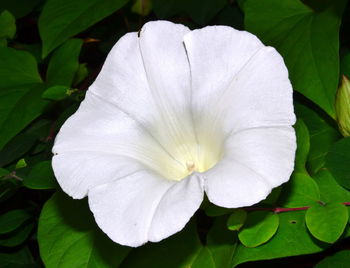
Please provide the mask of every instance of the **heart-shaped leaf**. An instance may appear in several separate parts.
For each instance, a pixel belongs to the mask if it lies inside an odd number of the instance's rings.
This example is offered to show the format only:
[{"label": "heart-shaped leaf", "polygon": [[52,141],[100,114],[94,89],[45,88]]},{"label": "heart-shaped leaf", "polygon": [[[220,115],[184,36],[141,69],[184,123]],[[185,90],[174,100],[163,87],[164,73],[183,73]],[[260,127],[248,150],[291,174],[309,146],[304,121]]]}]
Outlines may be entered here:
[{"label": "heart-shaped leaf", "polygon": [[313,236],[320,240],[324,242],[330,243],[334,243],[342,234],[347,224],[348,220],[348,209],[342,204],[338,202],[328,203],[324,205],[320,204],[316,204],[309,208],[306,213],[306,224],[309,230]]},{"label": "heart-shaped leaf", "polygon": [[279,224],[279,216],[273,213],[265,211],[255,211],[250,213],[249,212],[246,222],[244,226],[241,230],[238,235],[239,240],[247,247],[256,247],[266,242],[271,239],[276,232],[278,228]]}]

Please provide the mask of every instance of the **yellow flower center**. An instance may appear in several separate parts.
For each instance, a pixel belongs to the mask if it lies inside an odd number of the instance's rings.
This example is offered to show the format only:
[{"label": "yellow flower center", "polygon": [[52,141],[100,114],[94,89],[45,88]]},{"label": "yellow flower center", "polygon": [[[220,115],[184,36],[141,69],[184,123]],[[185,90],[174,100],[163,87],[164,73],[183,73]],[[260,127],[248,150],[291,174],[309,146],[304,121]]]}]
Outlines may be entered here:
[{"label": "yellow flower center", "polygon": [[179,181],[185,178],[195,172],[203,173],[211,168],[222,158],[223,152],[223,143],[224,139],[222,133],[221,128],[210,125],[207,128],[200,124],[195,131],[194,128],[190,123],[190,121],[182,121],[182,124],[174,124],[170,127],[163,124],[154,129],[155,137],[158,140],[163,153],[153,150],[149,155],[152,159],[152,163],[147,165],[159,174],[167,179]]}]

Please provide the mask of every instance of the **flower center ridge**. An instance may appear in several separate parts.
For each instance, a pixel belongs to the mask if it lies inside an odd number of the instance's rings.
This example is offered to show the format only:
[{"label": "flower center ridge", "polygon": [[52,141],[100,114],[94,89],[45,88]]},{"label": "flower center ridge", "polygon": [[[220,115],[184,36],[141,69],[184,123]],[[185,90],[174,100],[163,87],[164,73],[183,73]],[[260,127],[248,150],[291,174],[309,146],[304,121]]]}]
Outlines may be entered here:
[{"label": "flower center ridge", "polygon": [[186,146],[182,145],[181,148],[176,149],[180,152],[175,151],[171,151],[174,158],[179,163],[176,165],[172,165],[175,163],[170,163],[163,166],[162,174],[168,179],[180,181],[195,172],[202,173],[214,167],[216,163],[220,160],[221,156],[221,146],[218,148],[216,143],[211,142],[203,145],[195,144],[187,144]]},{"label": "flower center ridge", "polygon": [[159,174],[166,179],[179,181],[186,178],[193,173],[203,173],[215,166],[223,156],[223,141],[222,136],[217,133],[213,133],[216,131],[208,130],[206,131],[198,132],[197,136],[189,135],[181,138],[168,135],[157,136],[166,154],[158,153],[154,154],[152,158],[154,159],[153,163],[150,167]]},{"label": "flower center ridge", "polygon": [[169,106],[163,106],[161,115],[152,122],[148,127],[149,133],[152,133],[151,138],[147,138],[147,136],[141,136],[137,143],[138,146],[135,151],[141,163],[164,178],[170,180],[180,181],[193,173],[203,173],[215,166],[223,156],[225,139],[221,122],[218,118],[206,113],[192,115],[185,113],[177,112]]}]

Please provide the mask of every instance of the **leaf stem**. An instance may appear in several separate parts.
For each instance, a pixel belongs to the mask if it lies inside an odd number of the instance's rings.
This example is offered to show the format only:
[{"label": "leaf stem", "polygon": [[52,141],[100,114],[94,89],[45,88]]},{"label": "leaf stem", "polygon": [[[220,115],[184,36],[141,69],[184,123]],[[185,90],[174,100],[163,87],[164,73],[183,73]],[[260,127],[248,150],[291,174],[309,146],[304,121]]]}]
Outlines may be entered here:
[{"label": "leaf stem", "polygon": [[4,176],[4,177],[1,178],[5,180],[8,179],[14,179],[21,182],[23,181],[23,178],[22,178],[18,176],[17,176],[15,171],[14,171],[10,173],[9,174]]},{"label": "leaf stem", "polygon": [[[248,207],[244,208],[245,210],[250,211],[270,211],[274,213],[288,212],[293,211],[297,211],[306,210],[310,208],[310,206],[304,206],[304,207],[286,208],[281,207],[271,208]],[[350,202],[343,202],[342,204],[346,206],[350,206]],[[327,204],[323,202],[319,204],[325,205]]]},{"label": "leaf stem", "polygon": [[310,206],[306,206],[304,207],[288,208],[282,208],[278,207],[273,209],[273,212],[276,213],[286,212],[293,211],[307,210],[309,207]]}]

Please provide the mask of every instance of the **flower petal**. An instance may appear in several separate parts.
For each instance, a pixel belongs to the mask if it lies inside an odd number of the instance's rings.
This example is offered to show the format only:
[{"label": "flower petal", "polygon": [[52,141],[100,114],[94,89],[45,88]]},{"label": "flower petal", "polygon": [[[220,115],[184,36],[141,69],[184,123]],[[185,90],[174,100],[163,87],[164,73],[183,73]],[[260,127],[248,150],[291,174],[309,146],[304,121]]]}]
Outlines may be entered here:
[{"label": "flower petal", "polygon": [[183,36],[190,31],[185,26],[164,21],[148,22],[142,27],[139,39],[135,33],[128,34],[120,39],[109,54],[100,74],[89,90],[115,106],[141,125],[154,139],[160,146],[167,150],[170,155],[178,161],[184,153],[184,142],[193,144],[195,142],[190,105],[190,74],[189,65],[183,43]]},{"label": "flower petal", "polygon": [[[81,198],[85,196],[89,188],[109,181],[139,169],[140,164],[168,177],[177,177],[179,163],[178,158],[183,155],[183,140],[193,143],[194,137],[190,122],[188,98],[183,96],[190,93],[181,87],[186,79],[188,90],[189,84],[189,68],[182,42],[183,35],[189,31],[185,26],[165,22],[146,23],[141,42],[136,33],[127,34],[118,41],[109,54],[103,67],[98,77],[86,94],[86,98],[76,113],[65,123],[56,139],[53,152],[58,155],[54,157],[53,165],[56,176],[63,189],[74,198]],[[153,79],[146,76],[144,61],[153,64],[148,57],[142,58],[140,48],[140,41],[148,55],[153,55],[157,52],[159,58],[172,65],[175,59],[181,61],[170,75],[168,71],[160,71],[156,74],[164,73],[157,81],[166,81],[169,85],[157,85],[151,89],[147,83]],[[93,170],[98,170],[91,166],[94,158],[96,162],[95,167],[104,168],[103,172],[98,177]],[[182,93],[171,91],[175,88],[174,81],[180,77],[179,87]],[[151,39],[162,31],[168,32],[169,36],[161,36],[164,38]],[[182,118],[177,117],[178,108],[187,106],[187,110],[183,109]],[[182,104],[175,103],[175,96],[182,96],[179,100]],[[163,70],[161,64],[153,63]],[[151,65],[147,70],[155,71]],[[170,102],[175,105],[173,108]]]},{"label": "flower petal", "polygon": [[169,125],[169,121],[179,120],[174,113],[174,109],[188,113],[189,108],[190,84],[190,74],[189,65],[183,43],[183,36],[190,31],[185,26],[164,21],[148,22],[142,27],[139,38],[136,33],[129,33],[124,36],[118,41],[109,54],[99,75],[89,90],[104,99],[112,103],[131,117],[136,120],[145,127],[152,128],[152,132],[156,132],[153,127],[154,122],[162,120],[165,126]]},{"label": "flower petal", "polygon": [[277,128],[259,128],[243,130],[231,136],[226,142],[225,154],[222,160],[213,168],[204,173],[206,192],[210,201],[217,205],[232,208],[252,205],[266,198],[272,189],[288,180],[293,170],[296,145],[294,129],[291,127],[279,127]]},{"label": "flower petal", "polygon": [[191,110],[191,94],[190,71],[189,64],[185,48],[183,42],[183,36],[191,31],[186,27],[180,24],[176,24],[166,21],[147,22],[140,31],[140,47],[145,70],[147,75],[148,82],[155,104],[159,111],[158,124],[152,125],[151,130],[154,134],[156,138],[164,147],[169,148],[169,150],[176,159],[181,159],[187,149],[182,149],[184,143],[192,144],[196,142],[195,133],[193,127],[193,121]]},{"label": "flower petal", "polygon": [[139,246],[149,241],[159,241],[181,230],[199,207],[203,199],[203,190],[201,180],[198,176],[193,175],[179,182],[165,180],[149,171],[143,170],[129,175],[123,178],[107,184],[99,186],[90,190],[89,195],[89,204],[98,225],[111,239],[120,244],[134,247]]},{"label": "flower petal", "polygon": [[56,178],[63,190],[69,195],[76,199],[80,199],[86,196],[89,189],[101,184],[103,184],[131,173],[135,172],[141,168],[139,163],[130,159],[116,155],[108,154],[101,152],[93,151],[95,152],[72,152],[59,154],[53,157],[52,163]]},{"label": "flower petal", "polygon": [[89,91],[112,104],[140,123],[145,124],[151,119],[155,113],[154,108],[154,102],[149,90],[147,79],[139,47],[139,39],[137,33],[128,33],[121,38],[114,46],[108,55],[100,73],[94,82],[89,88]]},{"label": "flower petal", "polygon": [[[288,76],[288,72],[281,56],[272,47],[265,47],[253,34],[224,26],[212,26],[190,32],[184,39],[191,67],[193,98],[192,96],[194,113],[197,117],[197,124],[201,125],[203,121],[211,120],[211,127],[223,127],[226,133],[233,132],[253,127],[292,125],[295,121],[292,102],[292,88]],[[212,115],[208,116],[205,112],[209,107]],[[224,121],[223,126],[217,126],[213,124]]]},{"label": "flower petal", "polygon": [[54,155],[52,164],[57,180],[65,192],[75,198],[83,198],[91,187],[103,184],[141,169],[148,167],[157,170],[164,168],[164,163],[176,165],[178,164],[172,158],[154,139],[140,124],[121,111],[114,105],[109,103],[88,91],[85,99],[81,104],[77,112],[65,122],[55,140],[55,144],[53,150]]},{"label": "flower petal", "polygon": [[140,47],[145,70],[152,95],[156,101],[156,103],[162,111],[169,108],[168,105],[177,111],[188,108],[189,100],[191,95],[190,86],[190,70],[185,48],[183,42],[184,35],[191,31],[188,28],[180,24],[176,24],[166,21],[153,21],[145,24],[140,32]]}]

